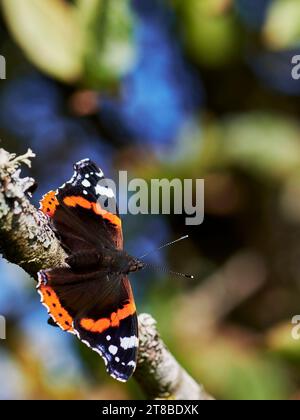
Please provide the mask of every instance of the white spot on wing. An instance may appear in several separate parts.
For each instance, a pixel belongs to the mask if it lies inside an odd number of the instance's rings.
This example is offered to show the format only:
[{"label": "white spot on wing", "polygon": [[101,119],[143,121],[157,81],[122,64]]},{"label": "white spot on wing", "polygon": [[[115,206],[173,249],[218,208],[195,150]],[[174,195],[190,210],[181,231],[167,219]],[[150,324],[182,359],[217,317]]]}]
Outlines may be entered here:
[{"label": "white spot on wing", "polygon": [[90,159],[88,158],[84,159],[83,159],[78,162],[77,161],[77,165],[81,165],[85,163],[89,162]]},{"label": "white spot on wing", "polygon": [[82,181],[82,185],[85,187],[87,187],[87,188],[91,186],[91,183],[86,179]]},{"label": "white spot on wing", "polygon": [[115,345],[110,345],[108,349],[111,354],[115,355],[118,351],[118,347],[114,346]]},{"label": "white spot on wing", "polygon": [[132,366],[134,369],[136,367],[136,363],[134,361],[130,361],[127,365],[128,366]]},{"label": "white spot on wing", "polygon": [[102,186],[97,184],[96,188],[95,186],[95,191],[97,195],[100,195],[105,196],[109,198],[114,198],[114,191],[110,188]]},{"label": "white spot on wing", "polygon": [[138,338],[134,335],[135,336],[127,337],[121,337],[120,340],[120,344],[122,348],[126,350],[127,349],[135,347],[139,346],[138,345]]}]

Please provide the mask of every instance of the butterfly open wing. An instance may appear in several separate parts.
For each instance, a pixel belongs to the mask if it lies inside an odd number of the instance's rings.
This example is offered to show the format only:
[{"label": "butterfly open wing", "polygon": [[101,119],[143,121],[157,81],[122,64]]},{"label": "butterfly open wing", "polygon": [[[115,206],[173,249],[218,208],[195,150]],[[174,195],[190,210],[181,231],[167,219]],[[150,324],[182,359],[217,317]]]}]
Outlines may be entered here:
[{"label": "butterfly open wing", "polygon": [[[43,271],[39,272],[39,281],[37,289],[41,297],[41,301],[46,308],[53,321],[63,330],[77,335],[80,340],[103,357],[109,374],[120,381],[127,381],[135,371],[138,343],[138,328],[135,304],[130,284],[127,277],[117,278],[117,275],[109,277],[101,272],[82,273],[76,274],[66,267]],[[101,284],[101,289],[99,294],[99,284]]]},{"label": "butterfly open wing", "polygon": [[[138,328],[135,304],[129,280],[125,275],[110,273],[107,268],[102,270],[96,263],[99,250],[110,252],[123,249],[123,238],[121,222],[114,194],[110,188],[99,182],[105,180],[103,173],[94,163],[87,159],[74,164],[74,176],[55,192],[51,192],[44,196],[41,202],[41,211],[49,217],[53,229],[67,253],[69,266],[40,271],[37,289],[41,297],[41,301],[47,309],[52,319],[51,324],[57,325],[63,330],[77,335],[80,340],[102,356],[111,376],[121,381],[127,381],[135,370],[138,341]],[[80,261],[81,267],[75,267],[70,261]]]}]

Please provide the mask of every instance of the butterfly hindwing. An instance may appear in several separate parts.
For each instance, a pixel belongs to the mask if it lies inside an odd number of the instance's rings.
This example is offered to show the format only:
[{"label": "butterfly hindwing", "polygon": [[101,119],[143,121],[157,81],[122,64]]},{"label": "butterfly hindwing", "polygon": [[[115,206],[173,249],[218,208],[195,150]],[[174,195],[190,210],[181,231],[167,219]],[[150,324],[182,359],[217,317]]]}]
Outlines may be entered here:
[{"label": "butterfly hindwing", "polygon": [[48,275],[46,271],[39,271],[38,276],[39,282],[38,280],[37,290],[39,294],[41,299],[41,303],[45,306],[53,322],[63,330],[74,334],[73,323],[73,318],[69,312],[65,308],[61,300],[52,286],[48,283]]},{"label": "butterfly hindwing", "polygon": [[135,304],[128,277],[120,278],[116,274],[109,277],[101,272],[76,273],[67,267],[43,271],[39,273],[38,291],[41,296],[41,301],[46,307],[54,323],[64,330],[77,335],[82,342],[101,355],[105,362],[109,375],[121,381],[127,381],[135,371],[138,343],[138,328]]},{"label": "butterfly hindwing", "polygon": [[120,300],[122,303],[118,305],[113,304],[102,312],[95,307],[88,311],[86,316],[77,317],[74,322],[74,329],[81,341],[98,353],[102,356],[106,364],[108,373],[114,378],[121,381],[127,381],[132,375],[135,370],[136,366],[138,343],[138,326],[136,310],[133,296],[130,284],[128,278],[124,277],[121,282],[122,296]]},{"label": "butterfly hindwing", "polygon": [[127,381],[135,371],[138,345],[138,339],[137,320],[136,313],[123,320],[118,328],[110,327],[103,333],[92,332],[86,329],[81,326],[80,320],[75,320],[74,327],[80,340],[102,356],[106,364],[108,373],[113,377],[121,381]]}]

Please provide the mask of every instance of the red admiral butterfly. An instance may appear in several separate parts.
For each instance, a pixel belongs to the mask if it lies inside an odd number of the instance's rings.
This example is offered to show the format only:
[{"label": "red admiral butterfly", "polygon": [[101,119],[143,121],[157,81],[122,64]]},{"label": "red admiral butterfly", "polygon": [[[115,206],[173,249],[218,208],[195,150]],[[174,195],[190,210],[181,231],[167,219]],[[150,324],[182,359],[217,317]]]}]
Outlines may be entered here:
[{"label": "red admiral butterfly", "polygon": [[109,374],[114,378],[121,381],[127,381],[135,371],[138,345],[138,324],[135,304],[128,274],[144,268],[144,264],[123,251],[123,238],[121,221],[116,203],[113,212],[105,210],[101,203],[109,198],[116,202],[112,189],[100,186],[99,181],[105,181],[103,172],[88,158],[74,165],[74,176],[55,192],[51,191],[42,198],[40,210],[49,217],[50,224],[68,255],[65,266],[40,271],[38,275],[39,281],[37,287],[41,300],[51,317],[48,322],[54,326],[58,326],[63,330],[77,335],[80,340],[103,357]]}]

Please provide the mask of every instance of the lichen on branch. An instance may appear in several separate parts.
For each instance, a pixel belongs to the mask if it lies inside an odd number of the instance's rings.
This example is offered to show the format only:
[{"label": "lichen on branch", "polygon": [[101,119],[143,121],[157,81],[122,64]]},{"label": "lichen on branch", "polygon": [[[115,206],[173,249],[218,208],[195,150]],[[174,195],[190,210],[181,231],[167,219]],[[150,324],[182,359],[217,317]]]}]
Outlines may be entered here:
[{"label": "lichen on branch", "polygon": [[29,149],[24,155],[17,157],[13,154],[9,153],[3,149],[0,149],[0,242],[1,250],[7,260],[20,266],[33,277],[36,278],[38,271],[42,268],[61,265],[65,258],[65,254],[49,225],[46,217],[33,206],[29,200],[30,193],[29,192],[35,183],[34,179],[28,177],[22,178],[21,173],[20,165],[25,164],[30,167],[31,165],[31,159],[36,155]]}]

